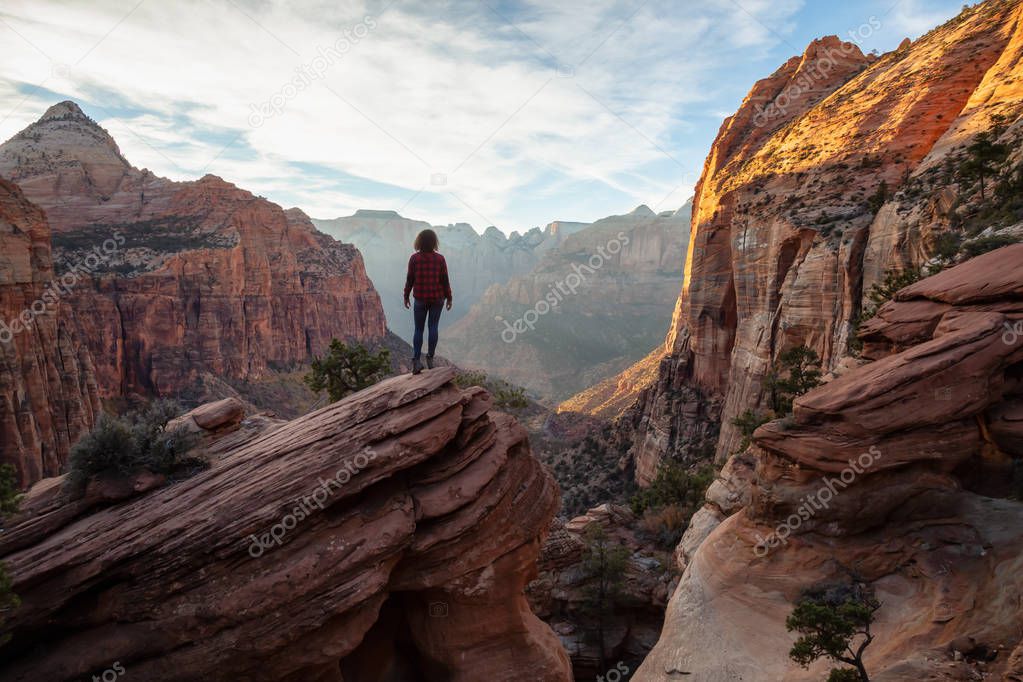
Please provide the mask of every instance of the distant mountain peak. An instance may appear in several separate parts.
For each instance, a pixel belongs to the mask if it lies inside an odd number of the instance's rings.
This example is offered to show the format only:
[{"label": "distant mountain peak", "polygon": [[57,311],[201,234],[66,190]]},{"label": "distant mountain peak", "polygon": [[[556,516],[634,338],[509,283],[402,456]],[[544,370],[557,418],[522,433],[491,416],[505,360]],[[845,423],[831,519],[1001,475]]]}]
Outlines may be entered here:
[{"label": "distant mountain peak", "polygon": [[656,215],[647,205],[643,204],[632,211],[629,215],[643,217],[652,217]]},{"label": "distant mountain peak", "polygon": [[39,122],[54,120],[78,119],[84,122],[94,123],[81,109],[77,103],[69,100],[65,100],[50,107],[39,120]]}]

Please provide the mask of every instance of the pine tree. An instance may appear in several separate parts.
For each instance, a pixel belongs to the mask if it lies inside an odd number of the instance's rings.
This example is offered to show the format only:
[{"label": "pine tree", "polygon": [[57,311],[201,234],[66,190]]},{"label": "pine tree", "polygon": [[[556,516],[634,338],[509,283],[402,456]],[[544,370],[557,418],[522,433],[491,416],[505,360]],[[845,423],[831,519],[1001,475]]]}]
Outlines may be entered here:
[{"label": "pine tree", "polygon": [[967,158],[960,166],[960,175],[967,180],[978,180],[980,185],[981,200],[986,202],[986,178],[997,173],[997,167],[1003,163],[1008,158],[1010,151],[1008,145],[996,143],[990,133],[980,133],[972,144],[967,147]]},{"label": "pine tree", "polygon": [[590,581],[584,592],[583,612],[594,622],[594,632],[598,647],[601,671],[607,668],[607,658],[605,648],[605,634],[608,619],[614,612],[620,597],[621,587],[630,553],[626,547],[613,544],[600,524],[594,523],[587,528],[585,535],[586,547],[583,554],[582,569]]},{"label": "pine tree", "polygon": [[833,669],[827,682],[870,682],[863,660],[864,652],[874,639],[871,629],[875,613],[881,606],[862,584],[811,590],[802,597],[786,621],[787,631],[797,631],[801,635],[790,649],[790,658],[803,667],[807,667],[819,658],[828,658],[854,667]]}]

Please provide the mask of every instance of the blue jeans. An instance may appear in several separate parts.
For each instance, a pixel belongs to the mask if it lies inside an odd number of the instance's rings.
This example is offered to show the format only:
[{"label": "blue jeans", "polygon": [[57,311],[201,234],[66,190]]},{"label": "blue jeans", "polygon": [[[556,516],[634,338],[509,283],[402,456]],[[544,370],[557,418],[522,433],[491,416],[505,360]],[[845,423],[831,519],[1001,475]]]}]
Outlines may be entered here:
[{"label": "blue jeans", "polygon": [[415,299],[413,306],[415,328],[413,340],[414,359],[420,359],[422,350],[424,329],[428,322],[428,355],[433,358],[438,341],[439,333],[438,327],[440,318],[444,305],[444,301],[432,302],[423,302]]}]

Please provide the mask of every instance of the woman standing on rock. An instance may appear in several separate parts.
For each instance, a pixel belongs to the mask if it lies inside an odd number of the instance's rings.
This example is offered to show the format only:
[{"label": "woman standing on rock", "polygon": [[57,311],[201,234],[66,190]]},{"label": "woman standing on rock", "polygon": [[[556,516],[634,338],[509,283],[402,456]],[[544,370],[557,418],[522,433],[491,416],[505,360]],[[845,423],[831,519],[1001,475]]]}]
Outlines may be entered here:
[{"label": "woman standing on rock", "polygon": [[416,252],[410,257],[404,291],[404,302],[406,309],[410,309],[410,292],[415,299],[413,308],[415,329],[413,339],[413,374],[419,374],[422,370],[421,354],[423,342],[424,326],[428,325],[428,352],[426,358],[426,366],[432,370],[439,333],[438,326],[445,300],[447,309],[451,310],[453,298],[444,257],[436,251],[440,243],[435,232],[429,228],[420,232],[415,239],[414,247]]}]

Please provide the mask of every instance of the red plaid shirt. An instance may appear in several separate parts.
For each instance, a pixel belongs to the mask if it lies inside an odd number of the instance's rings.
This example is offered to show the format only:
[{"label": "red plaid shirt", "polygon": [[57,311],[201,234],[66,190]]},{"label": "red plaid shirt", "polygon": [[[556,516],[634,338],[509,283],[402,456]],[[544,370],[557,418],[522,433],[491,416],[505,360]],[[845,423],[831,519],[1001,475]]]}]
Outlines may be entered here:
[{"label": "red plaid shirt", "polygon": [[410,291],[414,294],[415,299],[426,302],[437,302],[445,299],[451,300],[452,296],[445,259],[441,254],[434,252],[416,252],[410,257],[404,293],[405,300],[409,298]]}]

